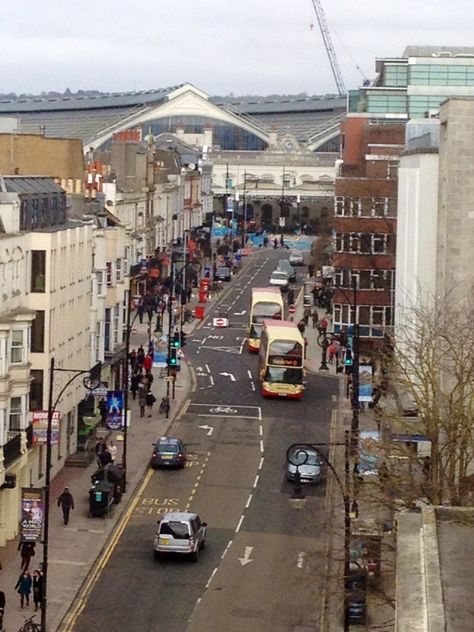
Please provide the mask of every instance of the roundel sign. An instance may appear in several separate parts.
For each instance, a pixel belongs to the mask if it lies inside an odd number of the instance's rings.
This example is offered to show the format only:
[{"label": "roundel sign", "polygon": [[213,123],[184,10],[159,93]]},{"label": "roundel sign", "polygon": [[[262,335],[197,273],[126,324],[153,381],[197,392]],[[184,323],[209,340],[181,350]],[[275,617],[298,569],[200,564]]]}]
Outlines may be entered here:
[{"label": "roundel sign", "polygon": [[217,318],[213,318],[213,326],[219,328],[228,326],[229,322],[227,318],[219,317]]},{"label": "roundel sign", "polygon": [[294,314],[296,312],[296,308],[293,304],[289,306],[288,310],[289,314]]}]

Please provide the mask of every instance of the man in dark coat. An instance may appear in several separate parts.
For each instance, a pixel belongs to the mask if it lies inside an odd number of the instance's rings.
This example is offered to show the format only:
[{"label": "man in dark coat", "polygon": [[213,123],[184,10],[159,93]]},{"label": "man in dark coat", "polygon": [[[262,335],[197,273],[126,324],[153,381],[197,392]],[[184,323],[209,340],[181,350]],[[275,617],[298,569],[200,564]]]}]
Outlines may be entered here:
[{"label": "man in dark coat", "polygon": [[59,497],[57,502],[57,506],[61,507],[63,514],[64,524],[67,525],[69,521],[69,517],[71,509],[74,509],[74,500],[72,495],[68,487],[65,487],[63,492]]}]

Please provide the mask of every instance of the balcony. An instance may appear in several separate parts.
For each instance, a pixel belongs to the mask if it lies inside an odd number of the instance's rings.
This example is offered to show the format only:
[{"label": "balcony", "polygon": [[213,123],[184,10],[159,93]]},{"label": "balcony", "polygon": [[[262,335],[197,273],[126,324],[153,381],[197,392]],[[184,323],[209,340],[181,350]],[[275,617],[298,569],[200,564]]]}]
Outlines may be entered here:
[{"label": "balcony", "polygon": [[21,456],[21,431],[11,431],[7,433],[7,443],[3,446],[4,462],[4,466],[5,468]]}]

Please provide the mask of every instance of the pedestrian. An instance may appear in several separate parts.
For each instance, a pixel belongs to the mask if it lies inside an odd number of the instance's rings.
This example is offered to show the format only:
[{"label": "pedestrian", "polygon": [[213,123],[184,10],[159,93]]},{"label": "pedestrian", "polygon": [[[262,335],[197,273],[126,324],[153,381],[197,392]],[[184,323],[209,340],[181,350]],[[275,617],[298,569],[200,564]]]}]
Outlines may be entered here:
[{"label": "pedestrian", "polygon": [[130,366],[132,371],[135,371],[138,364],[137,361],[137,351],[134,349],[133,348],[129,355],[129,360]]},{"label": "pedestrian", "polygon": [[110,463],[112,463],[112,456],[107,446],[106,447],[102,452],[99,457],[100,467],[104,468],[105,467]]},{"label": "pedestrian", "polygon": [[187,286],[186,293],[186,297],[188,304],[192,299],[192,284],[188,284]]},{"label": "pedestrian", "polygon": [[143,322],[143,316],[145,311],[145,307],[144,303],[142,299],[141,298],[137,307],[137,312],[139,319],[140,324],[144,323]]},{"label": "pedestrian", "polygon": [[273,241],[273,248],[276,249],[278,248],[278,239],[275,237]]},{"label": "pedestrian", "polygon": [[74,500],[72,495],[68,487],[65,487],[61,495],[58,497],[57,506],[61,507],[63,515],[64,524],[67,525],[69,521],[69,517],[71,509],[74,509]]},{"label": "pedestrian", "polygon": [[133,373],[131,377],[130,384],[130,392],[131,390],[133,400],[137,399],[136,398],[136,394],[138,390],[139,384],[141,378],[141,374],[139,373]]},{"label": "pedestrian", "polygon": [[335,344],[333,340],[327,348],[327,351],[329,355],[329,364],[333,364],[337,349]]},{"label": "pedestrian", "polygon": [[143,367],[146,373],[150,371],[151,371],[153,364],[153,350],[152,352],[147,354],[144,359],[143,363]]},{"label": "pedestrian", "polygon": [[305,332],[305,323],[303,319],[302,319],[298,322],[297,327],[298,329],[303,336]]},{"label": "pedestrian", "polygon": [[266,248],[268,245],[268,237],[266,236],[264,236],[263,241],[263,246]]},{"label": "pedestrian", "polygon": [[325,317],[322,317],[318,324],[318,329],[320,334],[322,335],[326,334],[329,323]]},{"label": "pedestrian", "polygon": [[102,453],[106,448],[106,443],[104,439],[100,439],[96,444],[95,449],[95,451],[97,463],[100,468],[101,462],[100,458]]},{"label": "pedestrian", "polygon": [[32,586],[32,579],[30,573],[26,570],[20,575],[16,584],[14,588],[20,596],[20,606],[23,610],[25,601],[27,606],[29,606],[29,597],[31,592]]},{"label": "pedestrian", "polygon": [[152,385],[154,381],[154,377],[151,371],[147,371],[145,375],[146,384],[146,388],[148,392],[151,390]]},{"label": "pedestrian", "polygon": [[151,418],[152,416],[152,412],[153,406],[156,401],[155,397],[151,391],[146,392],[146,405],[148,408],[148,417]]},{"label": "pedestrian", "polygon": [[106,427],[107,416],[108,408],[106,400],[103,398],[101,398],[98,404],[98,409],[100,414],[101,420],[101,425],[102,427]]},{"label": "pedestrian", "polygon": [[288,305],[294,305],[294,291],[291,287],[288,291],[287,295]]},{"label": "pedestrian", "polygon": [[317,328],[319,317],[318,312],[316,308],[314,308],[311,315],[312,319],[312,323],[313,329]]},{"label": "pedestrian", "polygon": [[30,542],[26,541],[21,541],[18,546],[18,550],[20,551],[21,561],[21,571],[28,571],[31,559],[35,554],[35,543]]},{"label": "pedestrian", "polygon": [[138,396],[138,400],[140,412],[140,417],[144,417],[147,397],[147,390],[144,384],[140,382],[139,387]]},{"label": "pedestrian", "polygon": [[145,356],[144,348],[141,344],[138,348],[137,353],[137,361],[138,367],[142,367],[144,362]]},{"label": "pedestrian", "polygon": [[310,316],[311,316],[311,308],[308,306],[307,305],[304,309],[303,314],[303,319],[306,327],[308,325]]},{"label": "pedestrian", "polygon": [[111,457],[111,461],[114,465],[116,458],[118,449],[117,448],[117,447],[113,441],[110,441],[107,448],[109,453]]},{"label": "pedestrian", "polygon": [[36,569],[33,574],[32,586],[33,588],[33,599],[36,612],[41,605],[43,594],[43,574],[40,569]]},{"label": "pedestrian", "polygon": [[313,264],[309,264],[308,267],[308,276],[309,278],[313,277],[314,273],[314,266]]},{"label": "pedestrian", "polygon": [[280,234],[280,237],[279,242],[280,248],[283,248],[285,244],[284,243],[284,239],[283,234]]},{"label": "pedestrian", "polygon": [[163,413],[169,414],[170,408],[169,396],[164,396],[160,402],[159,411],[160,414]]}]

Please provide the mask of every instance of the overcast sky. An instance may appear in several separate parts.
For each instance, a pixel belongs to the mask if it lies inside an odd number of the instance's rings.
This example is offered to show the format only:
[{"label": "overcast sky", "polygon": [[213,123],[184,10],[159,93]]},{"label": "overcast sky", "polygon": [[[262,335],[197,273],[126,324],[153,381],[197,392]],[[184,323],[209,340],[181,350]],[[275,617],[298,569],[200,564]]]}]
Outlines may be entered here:
[{"label": "overcast sky", "polygon": [[[311,0],[94,0],[0,0],[0,54],[2,70],[0,74],[0,93],[97,89],[103,91],[123,91],[152,89],[189,82],[212,95],[235,94],[322,94],[336,90]],[[356,63],[369,78],[374,78],[374,57],[399,56],[408,44],[472,46],[473,0],[322,0],[346,86],[351,89],[361,84],[363,79],[356,67]]]}]

